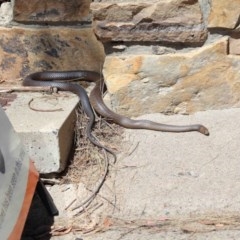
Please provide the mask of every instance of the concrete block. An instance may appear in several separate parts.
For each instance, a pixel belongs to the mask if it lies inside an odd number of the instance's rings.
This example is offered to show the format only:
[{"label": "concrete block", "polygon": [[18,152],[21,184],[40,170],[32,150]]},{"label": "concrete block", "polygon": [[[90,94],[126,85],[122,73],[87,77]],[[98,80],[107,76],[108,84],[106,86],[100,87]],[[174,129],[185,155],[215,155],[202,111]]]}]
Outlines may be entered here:
[{"label": "concrete block", "polygon": [[[56,95],[52,95],[40,93],[18,93],[16,98],[6,110],[6,112],[14,128],[22,140],[30,157],[34,162],[37,170],[41,173],[61,172],[65,168],[69,154],[73,141],[75,118],[75,108],[79,101],[78,97],[73,94],[64,92]],[[39,111],[30,110],[29,104],[31,101],[31,107]]]}]

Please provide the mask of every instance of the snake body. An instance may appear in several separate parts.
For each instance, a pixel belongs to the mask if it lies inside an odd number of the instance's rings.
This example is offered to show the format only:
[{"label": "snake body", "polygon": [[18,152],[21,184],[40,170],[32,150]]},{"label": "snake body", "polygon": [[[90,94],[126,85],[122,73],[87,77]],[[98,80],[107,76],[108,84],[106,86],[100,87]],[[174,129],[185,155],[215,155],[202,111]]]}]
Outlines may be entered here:
[{"label": "snake body", "polygon": [[53,71],[55,72],[47,71],[39,72],[33,73],[29,75],[24,79],[23,84],[25,86],[49,86],[57,89],[61,91],[69,91],[77,95],[81,102],[84,111],[89,119],[87,127],[86,132],[88,138],[93,144],[97,146],[105,149],[112,154],[116,160],[116,156],[112,150],[100,144],[94,137],[91,132],[93,126],[95,121],[95,116],[85,89],[78,84],[73,83],[69,83],[69,81],[78,80],[95,81],[99,80],[99,76],[97,73],[88,71]]},{"label": "snake body", "polygon": [[[198,124],[181,126],[162,124],[147,120],[134,120],[124,116],[118,114],[109,109],[105,104],[103,100],[101,91],[104,81],[102,77],[99,73],[91,71],[46,71],[42,72],[37,72],[29,75],[24,79],[23,84],[25,86],[48,86],[55,87],[60,90],[65,91],[69,91],[77,94],[80,99],[83,109],[89,119],[89,121],[86,132],[89,139],[92,143],[100,147],[104,147],[103,146],[97,142],[91,133],[92,128],[95,121],[95,116],[92,107],[100,115],[126,128],[133,129],[143,129],[167,132],[184,132],[197,131],[205,135],[209,135],[209,131],[205,126]],[[95,86],[91,92],[89,98],[84,88],[83,88],[78,84],[68,82],[75,80],[84,80],[88,81],[95,82]],[[104,148],[112,153],[111,149]]]}]

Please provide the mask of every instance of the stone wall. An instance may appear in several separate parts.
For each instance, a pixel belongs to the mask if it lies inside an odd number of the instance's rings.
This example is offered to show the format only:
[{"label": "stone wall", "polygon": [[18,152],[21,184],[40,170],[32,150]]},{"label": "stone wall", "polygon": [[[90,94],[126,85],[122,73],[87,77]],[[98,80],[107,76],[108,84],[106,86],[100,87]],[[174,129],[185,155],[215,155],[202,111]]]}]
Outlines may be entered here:
[{"label": "stone wall", "polygon": [[97,71],[101,71],[105,56],[103,46],[97,39],[92,29],[89,11],[90,7],[90,0],[45,0],[32,0],[28,1],[22,0],[11,1],[2,3],[0,10],[0,79],[6,82],[21,78],[32,72],[44,70],[71,70],[81,69]]},{"label": "stone wall", "polygon": [[202,110],[240,107],[240,0],[227,1],[223,0],[150,0],[146,1],[134,0],[100,0],[93,2],[89,0],[44,0],[33,0],[29,1],[21,0],[15,0],[15,2],[2,4],[0,11],[1,32],[0,37],[0,79],[6,81],[23,77],[30,72],[42,70],[70,70],[80,69],[102,71],[108,88],[112,106],[118,113],[133,116],[154,112],[163,112],[168,114],[177,113],[187,114]]}]

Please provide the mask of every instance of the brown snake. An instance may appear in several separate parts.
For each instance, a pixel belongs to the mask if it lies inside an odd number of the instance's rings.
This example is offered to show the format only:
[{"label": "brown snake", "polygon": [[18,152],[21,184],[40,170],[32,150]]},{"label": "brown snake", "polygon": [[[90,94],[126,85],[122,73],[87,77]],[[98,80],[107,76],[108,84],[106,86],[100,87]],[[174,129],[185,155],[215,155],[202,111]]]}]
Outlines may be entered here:
[{"label": "brown snake", "polygon": [[[29,75],[24,79],[23,84],[25,86],[48,86],[55,87],[60,90],[65,91],[69,91],[77,94],[80,99],[83,109],[89,119],[89,121],[86,132],[89,139],[92,143],[100,147],[102,147],[111,153],[115,155],[111,150],[105,147],[98,143],[91,133],[92,128],[95,121],[95,116],[92,107],[100,115],[112,121],[117,124],[126,128],[135,129],[145,129],[158,131],[171,132],[184,132],[197,131],[205,135],[209,135],[209,131],[205,126],[198,124],[181,126],[171,125],[162,124],[147,120],[134,120],[118,114],[110,110],[105,104],[103,100],[101,90],[104,85],[104,81],[102,77],[99,73],[91,71],[45,71],[43,72],[37,72]],[[88,81],[95,82],[95,86],[90,95],[90,102],[86,91],[80,85],[75,83],[63,82],[64,81],[72,81],[75,80],[84,80]]]}]

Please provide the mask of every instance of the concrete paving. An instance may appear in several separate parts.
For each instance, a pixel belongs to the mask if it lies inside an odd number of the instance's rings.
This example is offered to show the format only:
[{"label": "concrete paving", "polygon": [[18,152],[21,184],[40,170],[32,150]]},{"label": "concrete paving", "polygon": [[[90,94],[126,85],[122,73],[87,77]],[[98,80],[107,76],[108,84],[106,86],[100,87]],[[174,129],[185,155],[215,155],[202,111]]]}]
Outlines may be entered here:
[{"label": "concrete paving", "polygon": [[[169,216],[182,215],[196,213],[217,212],[226,210],[229,211],[240,211],[240,204],[239,206],[240,197],[239,193],[240,187],[240,150],[239,146],[240,128],[240,109],[231,109],[233,110],[211,111],[199,113],[193,116],[172,116],[168,117],[160,115],[150,115],[145,118],[165,123],[180,124],[201,123],[208,127],[211,136],[207,137],[196,132],[179,134],[167,133],[160,133],[145,131],[127,131],[126,134],[129,143],[133,145],[138,145],[133,155],[127,157],[120,163],[116,181],[116,188],[120,192],[124,192],[121,198],[124,203],[120,214],[135,216],[139,216],[144,209],[144,216],[158,215],[161,216]],[[141,199],[137,205],[135,199]],[[123,168],[123,166],[133,166],[130,168]],[[145,189],[144,193],[141,189]]]},{"label": "concrete paving", "polygon": [[62,236],[50,238],[56,240],[107,240],[145,240],[240,240],[240,231],[236,230],[230,230],[209,232],[197,233],[190,234],[186,233],[173,231],[169,232],[161,232],[155,233],[144,230],[137,230],[134,232],[125,231],[121,230],[116,230],[98,234],[90,235],[70,234]]},{"label": "concrete paving", "polygon": [[[26,148],[29,155],[34,162],[36,167],[39,172],[44,173],[58,172],[62,171],[65,167],[72,144],[73,138],[75,118],[75,114],[74,110],[79,101],[77,96],[73,94],[65,92],[53,95],[41,93],[17,93],[17,97],[6,109],[6,113],[10,120],[14,128],[19,135]],[[31,107],[38,111],[30,109],[29,104],[31,101]]]},{"label": "concrete paving", "polygon": [[[110,173],[110,177],[99,194],[109,200],[95,213],[101,219],[115,219],[107,231],[108,227],[98,233],[88,235],[73,233],[59,237],[52,237],[53,240],[65,240],[79,238],[86,240],[117,239],[240,239],[240,156],[240,109],[236,109],[207,111],[188,116],[177,115],[173,116],[165,116],[161,114],[152,114],[140,117],[168,124],[187,124],[200,123],[208,127],[210,134],[209,138],[197,132],[185,133],[168,133],[140,130],[125,130],[123,145],[116,164]],[[59,192],[56,196],[52,190],[54,199],[63,199]],[[115,198],[115,208],[109,203]]]}]

